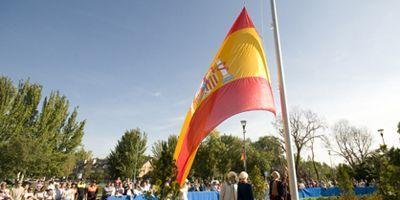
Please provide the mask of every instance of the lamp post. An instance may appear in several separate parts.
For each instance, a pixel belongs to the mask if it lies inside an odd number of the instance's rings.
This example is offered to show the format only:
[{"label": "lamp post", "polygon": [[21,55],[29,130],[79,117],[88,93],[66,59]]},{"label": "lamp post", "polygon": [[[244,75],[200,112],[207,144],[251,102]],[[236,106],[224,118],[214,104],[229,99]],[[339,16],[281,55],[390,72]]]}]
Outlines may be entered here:
[{"label": "lamp post", "polygon": [[385,146],[386,146],[383,135],[384,129],[378,129],[378,131],[382,139],[384,147]]},{"label": "lamp post", "polygon": [[245,128],[246,126],[246,122],[247,124],[246,120],[241,120],[241,124],[243,129],[243,146],[244,160],[243,158],[244,164],[244,170],[247,171],[246,158],[247,160],[246,149],[246,135],[245,137],[246,132]]},{"label": "lamp post", "polygon": [[331,169],[332,181],[334,178],[334,172],[333,174],[334,170],[333,172],[333,167],[331,155],[331,150],[328,150],[328,152],[330,160],[330,165]]}]

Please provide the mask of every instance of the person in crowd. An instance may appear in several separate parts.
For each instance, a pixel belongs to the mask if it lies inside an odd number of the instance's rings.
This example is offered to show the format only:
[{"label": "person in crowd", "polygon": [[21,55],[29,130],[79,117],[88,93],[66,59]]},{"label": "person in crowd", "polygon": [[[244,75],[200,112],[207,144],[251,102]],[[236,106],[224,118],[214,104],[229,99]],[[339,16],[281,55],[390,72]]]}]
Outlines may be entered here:
[{"label": "person in crowd", "polygon": [[40,188],[37,188],[37,191],[35,193],[35,198],[33,199],[40,200],[45,200],[46,192],[46,188],[43,184]]},{"label": "person in crowd", "polygon": [[54,181],[50,180],[52,181],[49,181],[49,183],[47,189],[51,189],[51,190],[55,191],[55,185]]},{"label": "person in crowd", "polygon": [[306,187],[306,185],[305,185],[303,180],[300,180],[299,184],[298,182],[298,189],[305,189]]},{"label": "person in crowd", "polygon": [[271,173],[271,175],[273,178],[270,183],[270,192],[269,190],[270,198],[272,200],[282,200],[285,198],[284,195],[284,188],[280,179],[280,174],[276,171],[275,171]]},{"label": "person in crowd", "polygon": [[237,200],[238,198],[237,194],[238,196],[237,187],[238,189],[237,182],[237,174],[234,172],[232,171],[227,174],[227,179],[222,185],[221,190],[219,196],[220,196],[220,200]]},{"label": "person in crowd", "polygon": [[24,194],[23,199],[26,200],[31,199],[29,198],[34,198],[34,196],[33,189],[30,187],[29,186]]},{"label": "person in crowd", "polygon": [[40,191],[43,186],[43,181],[41,180],[39,180],[36,182],[35,191],[36,192]]},{"label": "person in crowd", "polygon": [[0,190],[0,200],[12,200],[12,197],[8,195],[2,190]]},{"label": "person in crowd", "polygon": [[71,183],[68,183],[65,190],[64,200],[75,200],[76,191],[73,189]]},{"label": "person in crowd", "polygon": [[269,191],[269,186],[268,182],[264,183],[266,184],[265,189],[266,189],[265,192],[265,200],[270,200]]},{"label": "person in crowd", "polygon": [[53,189],[49,188],[48,188],[45,193],[44,198],[46,200],[55,200],[55,195]]},{"label": "person in crowd", "polygon": [[125,195],[129,196],[131,200],[132,199],[135,197],[134,191],[134,187],[132,182],[130,182],[125,185],[127,185],[125,189]]},{"label": "person in crowd", "polygon": [[81,179],[80,179],[77,185],[77,200],[82,200],[86,199],[87,194],[87,190],[86,183]]},{"label": "person in crowd", "polygon": [[22,187],[22,183],[21,181],[17,181],[15,182],[15,186],[11,191],[11,195],[14,200],[21,200],[23,199],[23,195],[25,191],[25,189],[26,188]]},{"label": "person in crowd", "polygon": [[138,183],[134,183],[134,190],[133,191],[135,196],[141,195],[143,193],[142,189]]},{"label": "person in crowd", "polygon": [[289,186],[290,186],[288,177],[287,173],[284,173],[282,181],[283,193],[284,191],[283,196],[285,200],[290,200],[291,198],[290,194],[290,190]]},{"label": "person in crowd", "polygon": [[109,197],[115,195],[115,188],[112,182],[109,181],[106,185],[103,190],[102,200],[106,200]]},{"label": "person in crowd", "polygon": [[2,192],[2,198],[7,199],[11,199],[12,197],[11,198],[11,193],[9,189],[7,188],[7,184],[6,182],[2,182],[0,185],[0,192]]},{"label": "person in crowd", "polygon": [[252,185],[248,183],[248,176],[247,172],[242,171],[239,175],[238,192],[238,200],[254,200]]},{"label": "person in crowd", "polygon": [[120,177],[119,177],[115,180],[115,184],[116,186],[122,183]]},{"label": "person in crowd", "polygon": [[361,179],[358,184],[358,187],[362,187],[362,188],[366,186],[366,183],[364,179]]},{"label": "person in crowd", "polygon": [[61,200],[63,194],[62,193],[60,184],[57,184],[56,182],[55,187],[54,193],[55,195],[55,200]]},{"label": "person in crowd", "polygon": [[177,199],[182,200],[188,200],[188,193],[189,185],[189,181],[187,178],[185,181],[185,185],[184,183],[183,187],[181,187],[179,194],[179,198]]},{"label": "person in crowd", "polygon": [[115,190],[115,194],[116,196],[120,196],[124,195],[124,191],[125,193],[124,188],[122,185],[122,183],[119,184],[116,184]]},{"label": "person in crowd", "polygon": [[93,182],[88,186],[87,191],[87,200],[96,200],[97,195],[98,191],[98,187],[95,181],[91,181]]}]

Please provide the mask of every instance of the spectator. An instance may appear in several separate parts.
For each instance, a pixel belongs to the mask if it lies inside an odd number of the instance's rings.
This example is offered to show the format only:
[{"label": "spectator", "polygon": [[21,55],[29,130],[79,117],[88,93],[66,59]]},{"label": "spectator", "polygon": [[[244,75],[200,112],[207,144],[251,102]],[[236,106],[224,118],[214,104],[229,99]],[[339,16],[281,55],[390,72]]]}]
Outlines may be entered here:
[{"label": "spectator", "polygon": [[24,194],[23,199],[26,200],[27,200],[34,197],[33,189],[29,187]]},{"label": "spectator", "polygon": [[16,181],[15,186],[11,191],[11,195],[14,200],[22,200],[23,198],[23,197],[25,190],[22,186],[22,183],[20,181]]},{"label": "spectator", "polygon": [[181,189],[180,188],[179,196],[179,200],[188,200],[188,194],[189,182],[186,178],[185,183]]},{"label": "spectator", "polygon": [[105,200],[109,197],[115,195],[115,188],[112,182],[108,182],[106,186],[104,187],[103,192],[102,199]]},{"label": "spectator", "polygon": [[246,172],[242,171],[239,175],[238,192],[238,200],[254,200],[253,191],[251,184],[248,183],[248,175]]},{"label": "spectator", "polygon": [[70,184],[72,183],[68,183],[66,188],[65,191],[65,200],[75,200],[75,198],[77,191],[72,187],[76,187]]},{"label": "spectator", "polygon": [[39,187],[35,193],[35,199],[38,200],[44,200],[46,195],[46,191],[44,186],[42,185],[40,188]]},{"label": "spectator", "polygon": [[86,184],[81,178],[79,182],[78,181],[77,190],[77,200],[82,200],[86,199],[87,191]]},{"label": "spectator", "polygon": [[93,181],[89,186],[87,189],[87,200],[96,200],[98,191],[98,187],[95,181]]},{"label": "spectator", "polygon": [[273,171],[271,175],[272,175],[273,179],[270,183],[270,199],[273,200],[280,200],[284,199],[284,189],[281,181],[280,180],[280,176],[278,172],[277,171]]},{"label": "spectator", "polygon": [[220,200],[237,200],[238,197],[236,196],[238,195],[237,188],[237,174],[234,172],[232,171],[227,174],[227,181],[222,184],[222,186],[219,196],[220,194]]}]

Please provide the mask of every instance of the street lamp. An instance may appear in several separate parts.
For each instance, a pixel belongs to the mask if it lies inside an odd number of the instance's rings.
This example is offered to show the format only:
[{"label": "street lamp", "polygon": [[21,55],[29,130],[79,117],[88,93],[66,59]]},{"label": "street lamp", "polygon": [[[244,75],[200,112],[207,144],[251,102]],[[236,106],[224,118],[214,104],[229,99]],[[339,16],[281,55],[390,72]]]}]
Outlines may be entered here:
[{"label": "street lamp", "polygon": [[331,154],[331,150],[328,150],[329,157],[330,159],[331,171],[332,181],[334,178],[334,174],[332,161]]},{"label": "street lamp", "polygon": [[246,126],[246,122],[247,124],[246,120],[241,120],[241,124],[243,129],[243,146],[244,160],[243,158],[244,164],[244,170],[247,171],[246,158],[247,160],[246,149],[246,135],[245,137],[246,132],[245,128]]},{"label": "street lamp", "polygon": [[381,137],[382,137],[383,145],[386,146],[383,135],[384,129],[378,129],[378,131]]}]

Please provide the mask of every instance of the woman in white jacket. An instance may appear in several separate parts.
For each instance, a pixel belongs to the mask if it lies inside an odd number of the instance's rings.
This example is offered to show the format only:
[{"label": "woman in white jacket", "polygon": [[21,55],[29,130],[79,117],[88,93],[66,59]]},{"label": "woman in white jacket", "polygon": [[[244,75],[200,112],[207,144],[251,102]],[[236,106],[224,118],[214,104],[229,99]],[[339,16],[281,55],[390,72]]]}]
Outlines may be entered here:
[{"label": "woman in white jacket", "polygon": [[225,181],[222,185],[222,187],[220,193],[220,200],[237,200],[237,174],[234,172],[232,171],[227,174],[227,181]]}]

